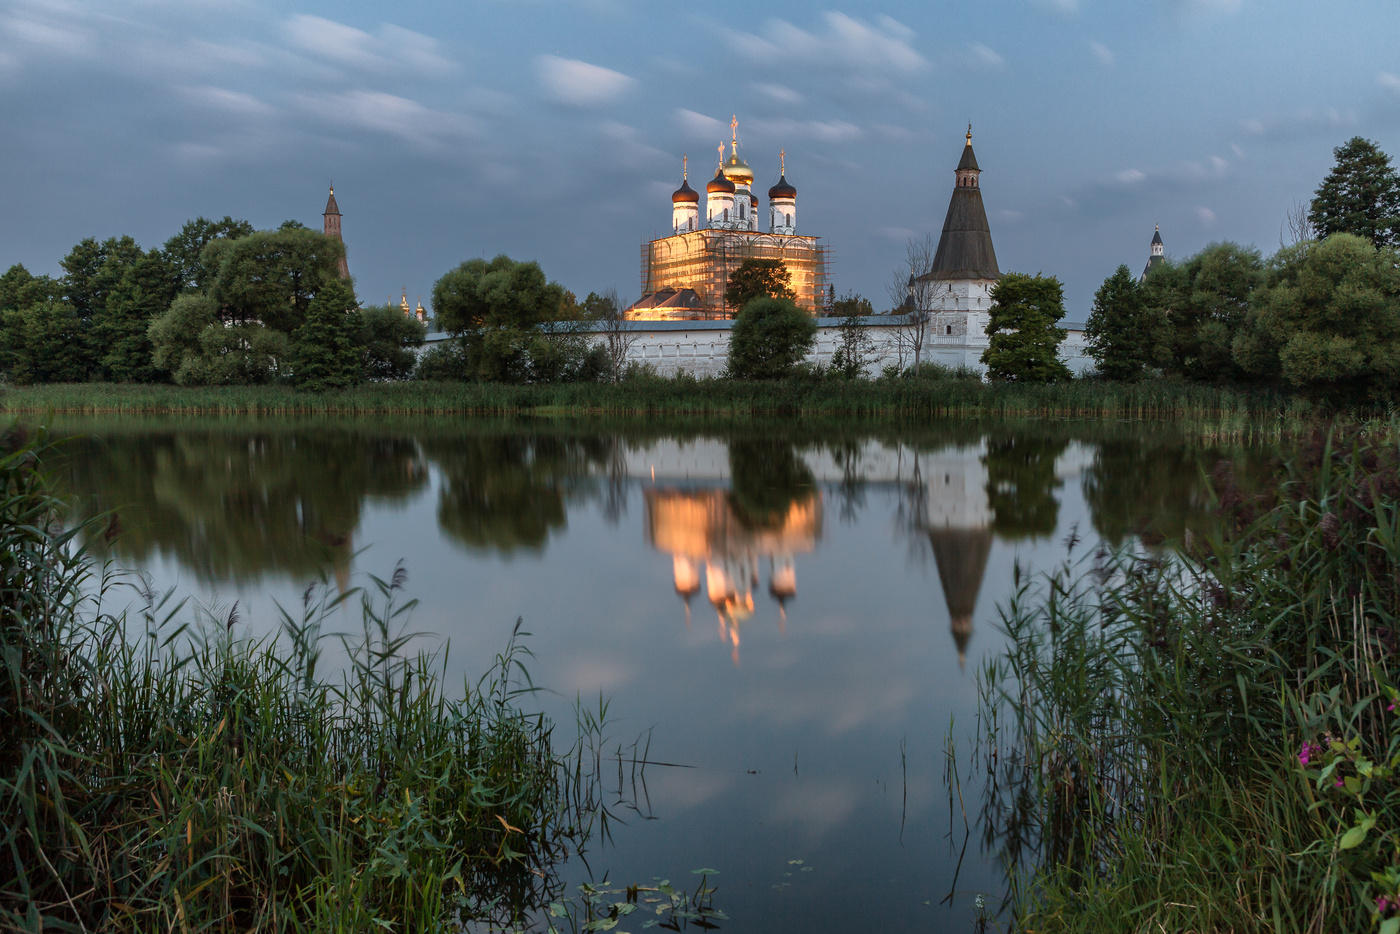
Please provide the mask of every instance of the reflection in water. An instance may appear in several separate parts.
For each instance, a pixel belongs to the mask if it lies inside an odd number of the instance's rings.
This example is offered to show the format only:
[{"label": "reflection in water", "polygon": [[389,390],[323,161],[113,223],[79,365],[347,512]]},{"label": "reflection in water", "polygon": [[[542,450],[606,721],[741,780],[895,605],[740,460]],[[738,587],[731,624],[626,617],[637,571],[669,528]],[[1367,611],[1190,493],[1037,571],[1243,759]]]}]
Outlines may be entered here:
[{"label": "reflection in water", "polygon": [[987,470],[986,492],[994,520],[993,527],[998,535],[1006,539],[1044,538],[1054,534],[1060,507],[1055,493],[1062,485],[1057,475],[1056,464],[1068,445],[1068,438],[1062,435],[1041,435],[1024,432],[991,434],[987,440],[984,460]]},{"label": "reflection in water", "polygon": [[701,566],[704,570],[706,596],[716,612],[721,637],[731,644],[734,664],[739,662],[740,626],[755,610],[754,590],[759,586],[761,560],[768,566],[769,592],[778,603],[781,621],[786,619],[785,604],[797,594],[795,555],[814,551],[822,533],[822,504],[820,494],[813,489],[789,498],[780,507],[772,499],[765,508],[763,524],[755,527],[735,506],[734,495],[723,489],[689,490],[659,487],[644,490],[647,541],[655,549],[673,555],[673,585],[685,604],[686,624],[690,622],[690,600],[701,588]]}]

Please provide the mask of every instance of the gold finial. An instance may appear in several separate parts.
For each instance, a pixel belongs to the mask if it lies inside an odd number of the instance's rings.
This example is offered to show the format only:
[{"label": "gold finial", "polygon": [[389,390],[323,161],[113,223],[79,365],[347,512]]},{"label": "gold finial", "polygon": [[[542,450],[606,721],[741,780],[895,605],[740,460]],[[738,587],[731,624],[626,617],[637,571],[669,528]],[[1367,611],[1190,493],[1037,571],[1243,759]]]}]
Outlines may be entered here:
[{"label": "gold finial", "polygon": [[688,155],[683,155],[683,182],[688,179]]},{"label": "gold finial", "polygon": [[972,125],[973,124],[969,123],[967,128],[966,139],[966,145],[970,146],[972,138]]},{"label": "gold finial", "polygon": [[785,150],[780,149],[780,177],[785,175]]},{"label": "gold finial", "polygon": [[731,153],[737,157],[737,115],[731,115]]},{"label": "gold finial", "polygon": [[722,170],[723,164],[723,142],[721,141],[717,148],[719,159],[720,170]]}]

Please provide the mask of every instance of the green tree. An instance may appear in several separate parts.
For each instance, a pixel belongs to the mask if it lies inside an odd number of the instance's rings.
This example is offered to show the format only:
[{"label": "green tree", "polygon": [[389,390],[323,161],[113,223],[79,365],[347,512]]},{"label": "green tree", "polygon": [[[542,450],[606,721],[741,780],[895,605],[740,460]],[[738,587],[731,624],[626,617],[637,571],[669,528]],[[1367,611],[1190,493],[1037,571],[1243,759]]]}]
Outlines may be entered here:
[{"label": "green tree", "polygon": [[105,320],[109,313],[108,300],[130,268],[145,257],[145,252],[130,236],[121,236],[99,242],[94,238],[87,238],[77,244],[61,262],[65,274],[62,280],[64,296],[82,323],[78,341],[62,348],[68,364],[81,370],[85,379],[103,376],[100,360],[106,350]]},{"label": "green tree", "polygon": [[1179,264],[1167,263],[1153,269],[1142,286],[1143,301],[1150,316],[1165,324],[1164,351],[1159,363],[1165,371],[1198,380],[1219,381],[1238,377],[1231,344],[1244,323],[1253,291],[1263,280],[1263,262],[1258,251],[1228,242],[1212,244]]},{"label": "green tree", "polygon": [[310,305],[304,322],[292,332],[287,367],[296,386],[314,391],[346,387],[360,382],[363,377],[363,352],[356,342],[361,322],[353,292],[342,280],[332,280],[322,285]]},{"label": "green tree", "polygon": [[1085,331],[1090,353],[1100,374],[1109,379],[1122,380],[1137,380],[1158,358],[1157,346],[1161,336],[1156,317],[1150,314],[1137,281],[1125,265],[1120,265],[1113,275],[1107,278],[1097,291]]},{"label": "green tree", "polygon": [[1333,150],[1336,164],[1318,188],[1311,203],[1308,218],[1320,239],[1336,233],[1348,233],[1366,238],[1376,246],[1400,246],[1400,178],[1387,155],[1373,142],[1357,136]]},{"label": "green tree", "polygon": [[413,371],[417,358],[414,348],[423,343],[427,328],[424,323],[404,314],[400,308],[387,305],[363,307],[357,314],[356,345],[361,349],[363,375],[368,380],[405,380]]},{"label": "green tree", "polygon": [[38,302],[58,300],[62,297],[62,286],[60,282],[48,276],[34,276],[22,265],[16,264],[9,268],[0,278],[0,311],[22,308]]},{"label": "green tree", "polygon": [[766,297],[795,301],[796,296],[791,287],[791,273],[780,259],[750,259],[743,261],[730,276],[724,297],[727,307],[742,310],[753,298]]},{"label": "green tree", "polygon": [[153,363],[160,370],[167,374],[178,384],[185,385],[206,382],[207,369],[201,347],[201,334],[210,327],[221,327],[217,317],[217,305],[204,293],[187,293],[176,297],[167,310],[153,320],[148,326],[147,335],[151,343]]},{"label": "green tree", "polygon": [[120,280],[107,294],[104,311],[93,323],[93,332],[101,355],[99,361],[103,378],[120,382],[149,382],[159,378],[160,370],[154,363],[152,346],[148,334],[151,322],[166,311],[175,295],[175,285],[171,267],[163,251],[152,250],[127,266]]},{"label": "green tree", "polygon": [[560,285],[547,281],[541,268],[535,262],[517,262],[502,254],[489,261],[474,259],[463,263],[440,278],[433,288],[433,304],[438,325],[462,343],[469,375],[476,379],[501,382],[528,382],[532,377],[532,350],[538,353],[542,346],[538,342],[540,325],[556,320],[565,294]]},{"label": "green tree", "polygon": [[1056,324],[1064,316],[1062,286],[1057,278],[1008,272],[1000,278],[991,290],[992,305],[986,331],[990,341],[980,360],[988,369],[989,379],[997,380],[1035,382],[1051,382],[1070,378],[1070,372],[1058,355],[1058,348],[1067,332]]},{"label": "green tree", "polygon": [[206,261],[217,266],[210,293],[220,310],[220,316],[225,322],[242,324],[256,322],[275,331],[289,332],[301,324],[312,300],[324,283],[339,281],[338,268],[345,247],[336,239],[305,229],[288,228],[275,231],[261,231],[233,240],[215,240],[203,255]]},{"label": "green tree", "polygon": [[759,297],[749,301],[735,318],[730,337],[728,367],[729,375],[739,379],[776,379],[789,374],[810,350],[814,342],[817,328],[815,320],[788,298]]},{"label": "green tree", "polygon": [[203,254],[207,246],[215,240],[233,240],[254,234],[254,227],[246,221],[234,219],[228,216],[216,221],[201,216],[185,223],[179,232],[166,241],[163,250],[171,266],[177,292],[202,291],[211,287],[215,268],[206,264]]},{"label": "green tree", "polygon": [[1305,243],[1281,250],[1271,261],[1266,284],[1257,292],[1248,322],[1233,342],[1236,358],[1247,372],[1335,400],[1393,400],[1400,394],[1400,256],[1392,249],[1378,249],[1362,236],[1335,234],[1320,243]]},{"label": "green tree", "polygon": [[830,314],[840,316],[838,344],[833,354],[830,365],[833,372],[849,379],[863,378],[874,351],[874,344],[863,320],[873,313],[873,307],[869,301],[855,294],[849,294],[838,301],[833,301],[828,308]]},{"label": "green tree", "polygon": [[83,322],[71,304],[60,300],[46,299],[24,307],[5,311],[0,326],[6,338],[2,359],[8,377],[16,383],[79,382],[88,378],[88,368],[85,354],[72,352],[83,344]]}]

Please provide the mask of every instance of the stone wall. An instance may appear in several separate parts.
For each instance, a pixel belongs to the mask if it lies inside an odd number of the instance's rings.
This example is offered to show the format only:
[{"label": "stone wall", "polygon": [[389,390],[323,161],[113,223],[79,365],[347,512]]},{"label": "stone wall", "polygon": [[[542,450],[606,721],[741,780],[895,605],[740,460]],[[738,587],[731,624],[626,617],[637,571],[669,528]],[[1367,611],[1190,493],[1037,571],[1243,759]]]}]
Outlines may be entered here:
[{"label": "stone wall", "polygon": [[[653,366],[659,374],[670,376],[683,371],[696,376],[720,375],[726,367],[731,320],[707,321],[630,321],[623,326],[635,337],[629,351],[629,360]],[[899,315],[874,315],[862,319],[862,325],[871,339],[872,349],[866,375],[877,376],[886,366],[906,367],[913,364],[908,319]],[[979,358],[988,344],[984,334],[947,336],[935,332],[936,328],[930,323],[921,350],[920,361],[951,367],[966,367],[984,372]],[[819,318],[816,345],[807,359],[814,363],[827,365],[841,343],[840,318]],[[1061,358],[1077,376],[1092,366],[1085,344],[1082,328],[1072,326],[1060,350]],[[601,330],[584,330],[595,341],[605,340]],[[441,333],[428,334],[428,345],[447,338]]]}]

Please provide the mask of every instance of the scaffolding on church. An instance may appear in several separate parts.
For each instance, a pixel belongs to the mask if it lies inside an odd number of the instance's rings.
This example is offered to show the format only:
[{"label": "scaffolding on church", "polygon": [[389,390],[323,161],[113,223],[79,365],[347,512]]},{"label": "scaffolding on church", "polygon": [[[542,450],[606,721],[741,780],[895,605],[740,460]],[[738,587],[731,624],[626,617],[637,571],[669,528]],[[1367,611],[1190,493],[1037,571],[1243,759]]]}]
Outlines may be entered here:
[{"label": "scaffolding on church", "polygon": [[[642,299],[629,309],[628,317],[638,320],[730,319],[739,310],[726,305],[723,298],[730,276],[746,259],[781,260],[789,271],[798,306],[815,315],[825,307],[831,252],[819,237],[777,234],[765,232],[707,228],[644,242],[640,247]],[[688,290],[694,293],[678,302],[666,301],[674,293],[678,295]]]}]

